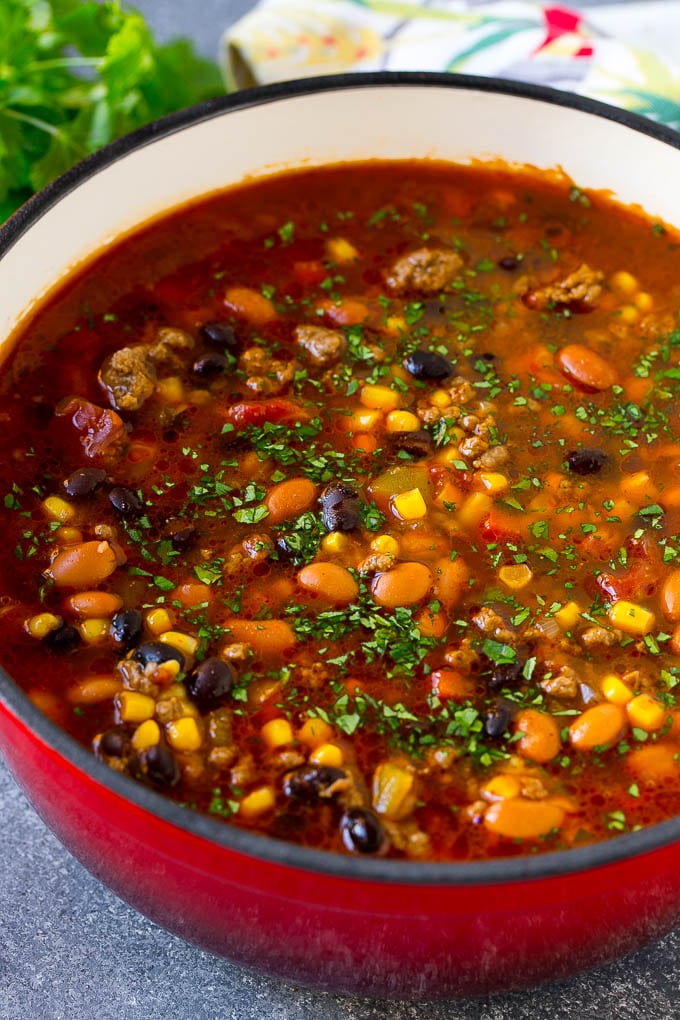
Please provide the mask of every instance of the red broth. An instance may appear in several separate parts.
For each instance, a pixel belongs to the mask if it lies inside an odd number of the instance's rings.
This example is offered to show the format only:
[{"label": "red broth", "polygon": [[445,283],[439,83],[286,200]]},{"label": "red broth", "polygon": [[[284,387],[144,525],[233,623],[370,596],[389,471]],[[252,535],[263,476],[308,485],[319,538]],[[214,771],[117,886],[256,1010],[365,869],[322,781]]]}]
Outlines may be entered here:
[{"label": "red broth", "polygon": [[602,840],[667,818],[680,810],[680,717],[675,692],[680,674],[680,442],[678,430],[680,255],[674,231],[554,176],[487,167],[371,163],[286,174],[213,196],[143,228],[72,276],[21,331],[4,365],[0,465],[4,536],[0,565],[2,662],[36,704],[107,763],[189,807],[278,838],[338,851],[444,860],[519,855]]}]

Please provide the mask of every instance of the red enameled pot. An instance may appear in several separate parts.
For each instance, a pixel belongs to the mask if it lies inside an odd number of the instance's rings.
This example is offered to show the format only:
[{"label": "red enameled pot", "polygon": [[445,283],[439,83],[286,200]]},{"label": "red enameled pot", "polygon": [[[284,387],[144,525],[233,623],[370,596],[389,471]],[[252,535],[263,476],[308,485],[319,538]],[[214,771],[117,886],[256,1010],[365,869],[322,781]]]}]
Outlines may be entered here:
[{"label": "red enameled pot", "polygon": [[[33,707],[5,673],[0,676],[0,746],[9,766],[42,818],[75,856],[112,890],[158,923],[205,948],[243,964],[320,988],[363,995],[421,998],[488,993],[555,979],[608,961],[662,935],[680,921],[680,818],[597,846],[547,855],[469,864],[433,864],[336,856],[260,837],[182,808],[101,764]],[[319,79],[255,90],[174,115],[112,145],[65,175],[25,206],[0,232],[0,284],[3,336],[71,268],[131,227],[192,197],[278,168],[355,159],[432,157],[460,161],[486,157],[550,168],[560,166],[582,186],[607,189],[669,222],[680,223],[680,138],[674,132],[591,101],[515,83],[429,74],[382,74]]]}]

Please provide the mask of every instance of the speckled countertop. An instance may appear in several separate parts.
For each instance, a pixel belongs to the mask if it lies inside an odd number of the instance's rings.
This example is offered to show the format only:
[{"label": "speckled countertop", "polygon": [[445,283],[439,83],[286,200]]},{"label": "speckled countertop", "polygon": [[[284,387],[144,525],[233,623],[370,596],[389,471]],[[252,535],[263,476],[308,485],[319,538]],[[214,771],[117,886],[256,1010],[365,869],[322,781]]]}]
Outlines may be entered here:
[{"label": "speckled countertop", "polygon": [[[420,1004],[347,999],[301,989],[242,970],[196,949],[152,924],[105,889],[68,854],[40,822],[0,762],[0,1020],[269,1020],[518,1020],[545,1018],[552,1020],[662,1020],[680,1017],[680,930],[627,959],[585,975],[537,990],[478,1000]],[[160,36],[191,34],[205,53],[213,56],[219,32],[253,5],[248,0],[136,0]]]}]

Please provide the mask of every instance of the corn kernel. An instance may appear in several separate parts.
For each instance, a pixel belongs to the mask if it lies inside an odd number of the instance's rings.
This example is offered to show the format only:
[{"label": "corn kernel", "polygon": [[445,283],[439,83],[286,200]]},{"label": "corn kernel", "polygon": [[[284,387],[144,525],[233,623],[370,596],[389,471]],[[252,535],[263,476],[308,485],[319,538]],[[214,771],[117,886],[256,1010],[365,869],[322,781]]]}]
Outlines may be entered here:
[{"label": "corn kernel", "polygon": [[186,752],[198,750],[202,743],[202,735],[195,717],[182,717],[167,724],[166,731],[168,741],[175,750]]},{"label": "corn kernel", "polygon": [[437,463],[451,466],[456,461],[460,461],[461,457],[456,445],[465,437],[464,430],[458,426],[447,426],[446,434],[450,441],[450,445],[437,454]]},{"label": "corn kernel", "polygon": [[52,520],[67,523],[73,520],[76,515],[76,511],[70,503],[58,496],[50,496],[43,501],[42,506],[46,514]]},{"label": "corn kernel", "polygon": [[341,532],[332,532],[324,536],[321,543],[322,550],[326,553],[331,554],[341,554],[349,547],[349,541],[346,535]]},{"label": "corn kernel", "polygon": [[344,759],[342,751],[337,745],[329,743],[324,743],[317,747],[310,755],[309,760],[314,764],[336,768],[342,766]]},{"label": "corn kernel", "polygon": [[333,238],[328,240],[326,246],[328,254],[336,263],[349,263],[359,258],[359,253],[353,244],[344,238]]},{"label": "corn kernel", "polygon": [[243,798],[239,804],[238,813],[245,818],[254,818],[272,809],[275,804],[275,794],[272,786],[263,786],[254,790]]},{"label": "corn kernel", "polygon": [[397,334],[401,331],[406,329],[406,320],[401,316],[389,316],[385,323],[385,329],[388,333]]},{"label": "corn kernel", "polygon": [[618,271],[611,276],[610,285],[614,291],[624,296],[631,296],[637,293],[639,289],[639,284],[635,276],[626,271]]},{"label": "corn kernel", "polygon": [[145,621],[147,627],[152,634],[158,636],[164,632],[172,629],[173,623],[173,619],[167,609],[163,608],[157,608],[147,612]]},{"label": "corn kernel", "polygon": [[394,410],[398,407],[400,399],[399,394],[395,391],[386,386],[367,384],[361,388],[360,399],[362,404],[369,409],[388,411]]},{"label": "corn kernel", "polygon": [[163,686],[173,683],[177,676],[181,672],[180,663],[175,659],[157,664],[154,669],[154,675],[155,681]]},{"label": "corn kernel", "polygon": [[620,600],[613,605],[609,611],[609,621],[618,629],[625,633],[637,636],[643,636],[647,634],[655,627],[655,617],[652,612],[637,604],[624,600]]},{"label": "corn kernel", "polygon": [[160,740],[160,729],[157,723],[152,719],[148,719],[139,725],[132,736],[131,742],[134,750],[141,751],[158,744]]},{"label": "corn kernel", "polygon": [[203,405],[211,402],[213,398],[209,390],[201,389],[193,389],[187,394],[187,398],[190,403],[196,405]]},{"label": "corn kernel", "polygon": [[297,739],[303,744],[313,749],[320,747],[333,737],[334,733],[333,728],[326,722],[319,718],[312,717],[307,719],[297,733]]},{"label": "corn kernel", "polygon": [[412,377],[408,371],[399,363],[393,363],[389,370],[392,377],[400,379],[406,382],[412,381]]},{"label": "corn kernel", "polygon": [[409,411],[403,410],[396,410],[389,413],[386,418],[386,427],[388,432],[393,433],[405,433],[418,431],[421,427],[420,419],[416,415]]},{"label": "corn kernel", "polygon": [[457,518],[460,524],[465,527],[472,527],[477,526],[484,516],[489,513],[493,505],[493,500],[487,493],[472,493],[467,497],[457,513]]},{"label": "corn kernel", "polygon": [[630,724],[634,727],[641,729],[648,733],[661,729],[665,722],[668,713],[664,706],[649,695],[644,693],[634,697],[625,705]]},{"label": "corn kernel", "polygon": [[169,630],[160,634],[158,639],[162,643],[167,644],[178,651],[182,652],[186,656],[194,656],[199,646],[199,641],[195,637],[173,630]]},{"label": "corn kernel", "polygon": [[262,727],[261,734],[264,741],[271,750],[287,745],[293,742],[293,733],[291,725],[286,718],[277,718],[269,721]]},{"label": "corn kernel", "polygon": [[509,480],[505,475],[495,472],[479,472],[474,478],[474,482],[479,489],[492,495],[496,495],[505,492],[509,486]]},{"label": "corn kernel", "polygon": [[633,691],[615,674],[609,674],[603,678],[601,685],[602,692],[605,698],[610,702],[622,706],[630,702],[633,697]]},{"label": "corn kernel", "polygon": [[640,317],[640,311],[633,305],[624,305],[619,312],[619,320],[626,324],[634,324]]},{"label": "corn kernel", "polygon": [[448,407],[451,403],[451,398],[449,393],[445,390],[441,389],[437,389],[432,392],[429,399],[432,406],[442,409]]},{"label": "corn kernel", "polygon": [[502,566],[498,572],[499,579],[504,585],[512,590],[521,590],[529,584],[533,577],[533,573],[527,564],[517,564]]},{"label": "corn kernel", "polygon": [[376,536],[371,542],[370,547],[371,551],[375,553],[391,555],[397,557],[400,549],[398,541],[390,535],[386,534]]},{"label": "corn kernel", "polygon": [[78,627],[78,631],[85,642],[93,644],[103,640],[108,636],[110,625],[110,621],[105,618],[90,618],[82,621]]},{"label": "corn kernel", "polygon": [[61,526],[56,531],[54,536],[55,540],[58,545],[68,545],[77,544],[83,541],[83,534],[80,529],[70,526]]},{"label": "corn kernel", "polygon": [[581,608],[575,601],[570,601],[554,614],[554,618],[563,629],[568,630],[576,625],[580,617],[581,612]]},{"label": "corn kernel", "polygon": [[427,505],[423,496],[419,488],[415,488],[395,495],[392,499],[392,508],[395,513],[400,519],[409,521],[423,518],[427,513]]},{"label": "corn kernel", "polygon": [[155,702],[153,698],[135,691],[123,691],[117,696],[116,701],[119,716],[121,722],[129,722],[140,723],[152,718],[155,710]]},{"label": "corn kernel", "polygon": [[652,296],[646,292],[638,292],[634,299],[635,306],[642,312],[648,312],[652,310],[654,302]]},{"label": "corn kernel", "polygon": [[350,432],[370,432],[375,429],[382,417],[380,411],[376,410],[356,410],[347,418],[347,427]]},{"label": "corn kernel", "polygon": [[185,398],[184,387],[182,381],[179,377],[168,377],[158,381],[156,385],[156,391],[165,404],[180,404]]},{"label": "corn kernel", "polygon": [[520,782],[514,776],[508,775],[496,775],[489,780],[480,791],[481,796],[485,799],[491,801],[495,801],[515,798],[519,796],[521,792]]},{"label": "corn kernel", "polygon": [[46,637],[61,626],[62,622],[62,618],[53,614],[45,612],[36,615],[26,621],[25,626],[28,633],[33,637],[40,640]]}]

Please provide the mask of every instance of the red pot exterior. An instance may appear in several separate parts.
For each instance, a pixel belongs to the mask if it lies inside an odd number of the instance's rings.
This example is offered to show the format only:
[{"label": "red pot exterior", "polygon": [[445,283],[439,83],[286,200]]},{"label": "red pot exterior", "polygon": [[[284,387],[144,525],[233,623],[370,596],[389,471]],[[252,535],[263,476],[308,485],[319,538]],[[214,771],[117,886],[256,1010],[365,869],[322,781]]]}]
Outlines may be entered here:
[{"label": "red pot exterior", "polygon": [[51,748],[8,709],[0,703],[0,745],[12,771],[45,822],[83,865],[125,900],[159,924],[206,949],[237,962],[295,982],[337,992],[384,997],[419,998],[483,994],[553,980],[615,958],[668,931],[680,920],[680,851],[676,844],[585,871],[539,879],[488,884],[424,884],[358,880],[276,863],[241,853],[185,830],[120,796]]}]

